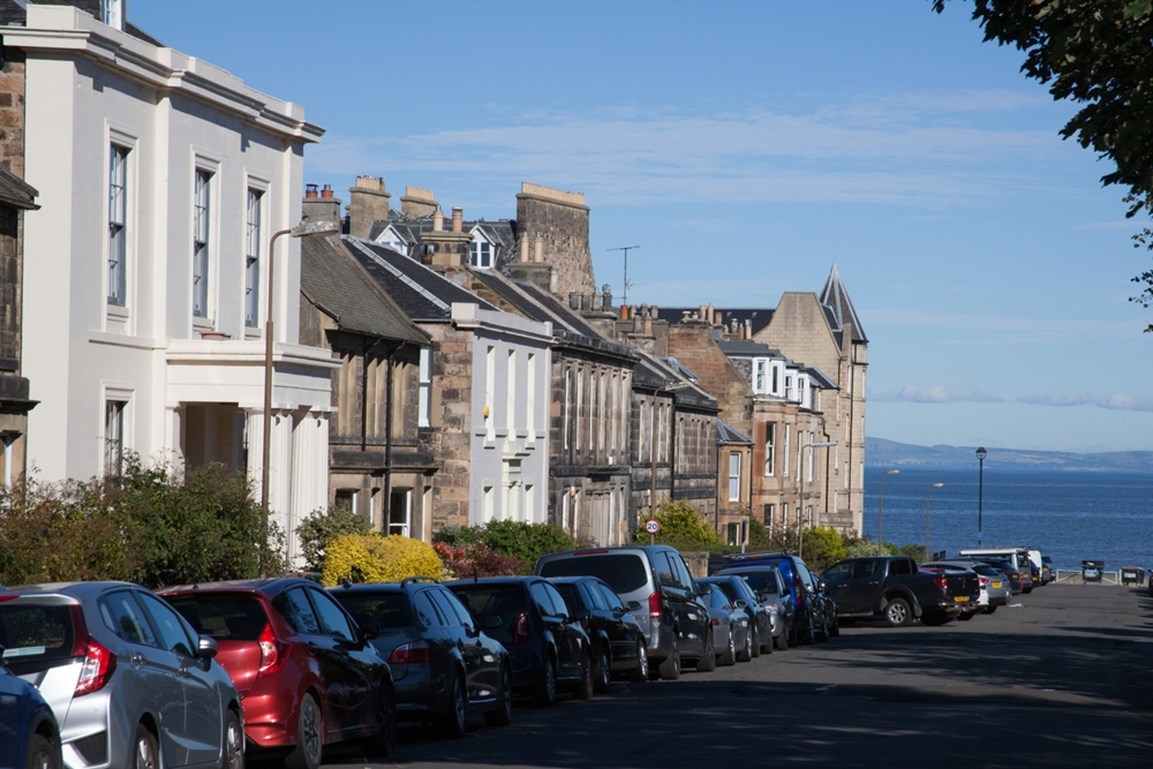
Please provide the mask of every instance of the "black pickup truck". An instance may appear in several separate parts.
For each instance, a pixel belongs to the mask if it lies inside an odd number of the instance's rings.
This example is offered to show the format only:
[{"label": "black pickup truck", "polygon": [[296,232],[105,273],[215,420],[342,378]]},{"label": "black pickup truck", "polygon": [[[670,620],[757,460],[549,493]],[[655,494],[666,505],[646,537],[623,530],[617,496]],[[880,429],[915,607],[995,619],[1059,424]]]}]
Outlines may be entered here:
[{"label": "black pickup truck", "polygon": [[834,563],[821,576],[836,603],[838,618],[882,616],[891,626],[905,626],[919,618],[926,625],[940,625],[960,613],[979,592],[979,579],[973,574],[973,585],[966,585],[963,576],[948,583],[942,575],[922,572],[913,558],[905,556],[877,556],[850,558]]}]

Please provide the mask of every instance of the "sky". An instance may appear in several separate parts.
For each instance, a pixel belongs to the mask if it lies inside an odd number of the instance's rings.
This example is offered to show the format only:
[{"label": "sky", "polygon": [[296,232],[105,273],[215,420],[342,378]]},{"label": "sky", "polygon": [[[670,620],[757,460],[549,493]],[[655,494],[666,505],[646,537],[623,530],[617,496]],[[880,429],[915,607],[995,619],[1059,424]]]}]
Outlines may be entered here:
[{"label": "sky", "polygon": [[835,264],[869,338],[867,435],[907,443],[1071,451],[1153,450],[1153,334],[1142,333],[1153,313],[1128,300],[1142,288],[1130,279],[1149,268],[1152,255],[1131,245],[1139,224],[1126,219],[1122,188],[1103,188],[1099,180],[1113,165],[1058,134],[1075,109],[1020,73],[1021,52],[984,42],[968,1],[951,0],[940,16],[927,0],[788,2],[783,0],[643,1],[440,0],[436,3],[384,0],[130,0],[128,19],[164,44],[229,71],[263,93],[300,104],[326,135],[305,150],[305,182],[331,185],[344,200],[357,175],[382,176],[396,206],[407,185],[434,190],[443,207],[463,206],[465,219],[515,218],[515,196],[523,181],[584,193],[590,212],[591,251],[598,285],[610,284],[615,297],[662,306],[774,307],[784,291],[820,291]]}]

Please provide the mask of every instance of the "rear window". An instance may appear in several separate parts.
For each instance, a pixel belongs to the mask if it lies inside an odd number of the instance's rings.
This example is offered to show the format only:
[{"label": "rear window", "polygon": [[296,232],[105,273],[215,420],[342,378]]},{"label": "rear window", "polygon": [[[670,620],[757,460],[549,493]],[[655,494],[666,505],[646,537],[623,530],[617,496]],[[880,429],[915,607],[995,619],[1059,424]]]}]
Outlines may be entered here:
[{"label": "rear window", "polygon": [[649,580],[642,556],[636,554],[614,553],[604,553],[560,558],[546,561],[540,565],[540,574],[547,577],[568,576],[595,576],[606,582],[617,594],[625,594],[645,587]]},{"label": "rear window", "polygon": [[483,623],[486,618],[499,617],[500,627],[485,626],[486,631],[497,640],[503,643],[511,643],[516,618],[527,609],[526,592],[520,585],[487,585],[465,586],[452,586],[452,591],[473,616]]},{"label": "rear window", "polygon": [[394,629],[414,626],[408,598],[403,592],[390,593],[366,594],[346,593],[335,596],[361,627],[376,627],[380,629]]},{"label": "rear window", "polygon": [[196,594],[165,596],[166,600],[187,619],[198,634],[208,635],[218,640],[229,641],[257,641],[267,622],[267,617],[260,600],[253,595],[206,592]]},{"label": "rear window", "polygon": [[4,646],[3,661],[14,665],[25,662],[38,662],[64,659],[71,656],[75,640],[71,609],[67,606],[51,606],[21,605],[18,601],[0,603],[0,645]]},{"label": "rear window", "polygon": [[761,571],[757,572],[746,572],[739,575],[748,583],[755,593],[778,594],[779,590],[779,583],[774,572],[768,571]]}]

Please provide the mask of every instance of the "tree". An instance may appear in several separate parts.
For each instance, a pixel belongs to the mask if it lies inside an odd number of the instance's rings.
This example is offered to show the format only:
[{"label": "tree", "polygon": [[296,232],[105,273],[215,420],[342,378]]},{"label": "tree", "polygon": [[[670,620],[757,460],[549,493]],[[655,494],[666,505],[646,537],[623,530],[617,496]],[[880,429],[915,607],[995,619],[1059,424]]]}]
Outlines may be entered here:
[{"label": "tree", "polygon": [[[1075,138],[1081,146],[1113,161],[1115,170],[1102,176],[1103,186],[1120,185],[1126,189],[1127,216],[1153,216],[1153,0],[974,0],[973,18],[983,27],[985,40],[1013,46],[1027,54],[1021,69],[1028,77],[1046,85],[1055,100],[1069,100],[1084,105],[1059,132],[1063,139]],[[1148,308],[1153,306],[1153,269],[1131,279],[1145,288],[1130,300]],[[1134,247],[1153,249],[1153,231],[1147,226],[1134,237]],[[947,0],[933,0],[934,11],[941,12]],[[1152,323],[1144,331],[1153,331]]]}]

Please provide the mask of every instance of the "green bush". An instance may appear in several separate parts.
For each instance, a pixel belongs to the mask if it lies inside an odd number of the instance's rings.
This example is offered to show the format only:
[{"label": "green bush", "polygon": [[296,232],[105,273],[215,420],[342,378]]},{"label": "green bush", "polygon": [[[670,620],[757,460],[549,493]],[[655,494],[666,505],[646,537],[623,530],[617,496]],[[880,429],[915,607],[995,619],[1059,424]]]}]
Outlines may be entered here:
[{"label": "green bush", "polygon": [[129,456],[121,476],[48,484],[32,479],[6,492],[0,514],[0,582],[11,584],[60,580],[119,579],[155,586],[257,576],[263,568],[274,571],[283,570],[282,537],[273,525],[267,528],[271,538],[266,542],[262,507],[254,501],[246,477],[217,465],[180,472],[163,463],[146,468],[136,456]]},{"label": "green bush", "polygon": [[[713,525],[691,504],[681,501],[665,500],[659,504],[653,517],[660,523],[660,531],[655,537],[656,543],[672,545],[681,549],[704,550],[715,550],[722,544]],[[649,541],[650,536],[641,525],[636,534],[636,542],[646,543]]]},{"label": "green bush", "polygon": [[365,534],[370,532],[371,526],[364,517],[345,507],[335,507],[322,512],[317,511],[305,519],[296,530],[301,551],[309,571],[322,572],[326,547],[330,540],[341,534]]}]

